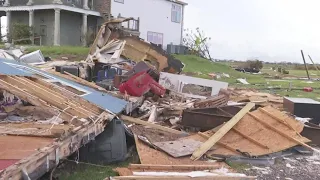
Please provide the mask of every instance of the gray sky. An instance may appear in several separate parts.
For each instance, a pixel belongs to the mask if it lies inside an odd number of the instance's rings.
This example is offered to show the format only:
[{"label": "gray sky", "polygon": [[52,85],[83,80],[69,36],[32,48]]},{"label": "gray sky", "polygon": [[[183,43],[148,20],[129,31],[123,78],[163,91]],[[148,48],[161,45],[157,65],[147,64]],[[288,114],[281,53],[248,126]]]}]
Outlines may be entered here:
[{"label": "gray sky", "polygon": [[214,58],[223,59],[227,59],[246,60],[250,58],[258,58],[263,61],[276,62],[286,61],[297,62],[302,62],[300,50],[303,49],[306,57],[309,53],[315,62],[320,63],[320,0],[183,0],[188,3],[185,14],[185,28],[190,28],[194,29],[198,27],[204,31],[207,36],[211,37],[210,48],[211,53]]}]

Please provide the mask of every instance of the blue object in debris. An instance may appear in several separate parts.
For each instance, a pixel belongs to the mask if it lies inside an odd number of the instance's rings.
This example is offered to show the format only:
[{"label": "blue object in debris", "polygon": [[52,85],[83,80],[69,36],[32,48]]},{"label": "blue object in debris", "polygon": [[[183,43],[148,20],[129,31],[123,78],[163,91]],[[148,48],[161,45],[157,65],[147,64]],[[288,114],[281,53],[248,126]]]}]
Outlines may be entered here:
[{"label": "blue object in debris", "polygon": [[10,75],[29,76],[36,75],[41,76],[47,78],[44,80],[50,80],[50,82],[58,82],[65,85],[72,87],[84,93],[79,96],[100,107],[103,109],[108,110],[116,114],[120,113],[125,109],[128,104],[128,102],[124,100],[114,97],[106,93],[101,92],[94,89],[66,79],[59,77],[38,69],[16,61],[3,59],[0,58],[0,74],[6,75]]}]

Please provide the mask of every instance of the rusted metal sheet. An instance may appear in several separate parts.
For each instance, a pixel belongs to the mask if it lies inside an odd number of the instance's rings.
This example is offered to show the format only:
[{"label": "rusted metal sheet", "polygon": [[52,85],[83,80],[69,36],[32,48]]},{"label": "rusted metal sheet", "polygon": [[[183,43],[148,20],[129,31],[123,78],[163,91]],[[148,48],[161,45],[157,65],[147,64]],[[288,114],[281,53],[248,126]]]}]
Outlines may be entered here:
[{"label": "rusted metal sheet", "polygon": [[199,128],[202,131],[204,131],[212,129],[230,120],[235,114],[241,110],[241,108],[237,106],[224,106],[226,107],[216,108],[205,108],[193,109],[185,110],[183,111],[182,120],[181,124],[184,126],[189,127]]},{"label": "rusted metal sheet", "polygon": [[310,123],[306,123],[304,128],[302,132],[301,131],[301,135],[311,140],[312,141],[311,144],[314,144],[320,146],[320,126]]}]

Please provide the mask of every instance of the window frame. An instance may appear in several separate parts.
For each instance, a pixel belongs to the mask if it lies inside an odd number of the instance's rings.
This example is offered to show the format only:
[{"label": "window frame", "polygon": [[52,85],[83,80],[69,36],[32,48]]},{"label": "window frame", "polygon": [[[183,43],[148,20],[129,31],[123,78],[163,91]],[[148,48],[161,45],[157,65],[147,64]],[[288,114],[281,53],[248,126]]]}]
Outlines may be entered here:
[{"label": "window frame", "polygon": [[157,36],[160,35],[162,36],[161,40],[161,44],[159,44],[163,46],[163,44],[164,34],[162,33],[160,33],[152,31],[147,31],[147,41],[153,43],[153,44],[157,44],[158,46],[158,44],[153,42],[149,40],[149,33],[152,33],[152,37],[154,37],[154,34],[157,34]]},{"label": "window frame", "polygon": [[[182,20],[182,12],[183,8],[182,5],[176,4],[173,3],[171,9],[171,21],[177,23],[179,23],[180,24]],[[179,10],[177,9],[178,7],[179,9]],[[178,17],[179,14],[179,19]],[[175,16],[175,20],[174,18]]]}]

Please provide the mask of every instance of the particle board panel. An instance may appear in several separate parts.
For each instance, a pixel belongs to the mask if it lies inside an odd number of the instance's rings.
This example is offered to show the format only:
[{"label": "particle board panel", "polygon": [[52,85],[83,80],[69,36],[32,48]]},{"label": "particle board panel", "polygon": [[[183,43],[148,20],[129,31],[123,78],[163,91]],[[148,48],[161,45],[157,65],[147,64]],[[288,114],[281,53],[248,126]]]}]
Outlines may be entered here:
[{"label": "particle board panel", "polygon": [[185,156],[190,155],[202,144],[202,142],[191,139],[178,139],[180,140],[173,141],[159,142],[153,143],[154,145],[163,151],[174,157],[181,157]]},{"label": "particle board panel", "polygon": [[0,136],[0,158],[1,160],[12,159],[22,159],[31,155],[36,152],[37,152],[37,150],[42,148],[50,144],[55,140],[51,138],[27,137],[23,136]]},{"label": "particle board panel", "polygon": [[[245,138],[238,133],[234,131],[229,131],[219,142],[227,144],[236,149],[239,149],[240,151],[249,153],[252,156],[259,156],[281,151],[294,146],[298,145],[297,143],[266,127],[252,117],[247,114],[242,118],[240,122],[236,124],[235,128],[244,134],[251,137],[253,139],[268,147],[269,148],[265,148],[260,146]],[[311,142],[306,138],[301,136],[289,127],[281,123],[277,120],[269,116],[258,110],[251,112],[256,116],[260,118],[265,122],[269,124],[288,135],[297,139],[303,142]],[[302,124],[277,110],[271,107],[266,107],[265,110],[275,115],[281,119],[285,119],[287,123],[291,125],[297,132],[301,132],[303,128]],[[235,155],[235,153],[225,149],[226,148],[217,148],[212,151],[211,154]],[[215,134],[213,132],[207,131],[206,134],[211,135]]]},{"label": "particle board panel", "polygon": [[140,140],[136,137],[135,136],[135,140],[136,146],[140,160],[141,164],[151,164],[160,165],[158,164],[167,165],[216,165],[221,165],[221,167],[228,167],[225,163],[221,162],[215,162],[215,163],[204,161],[193,161],[188,157],[175,158],[170,156],[163,152],[152,148],[145,144]]}]

